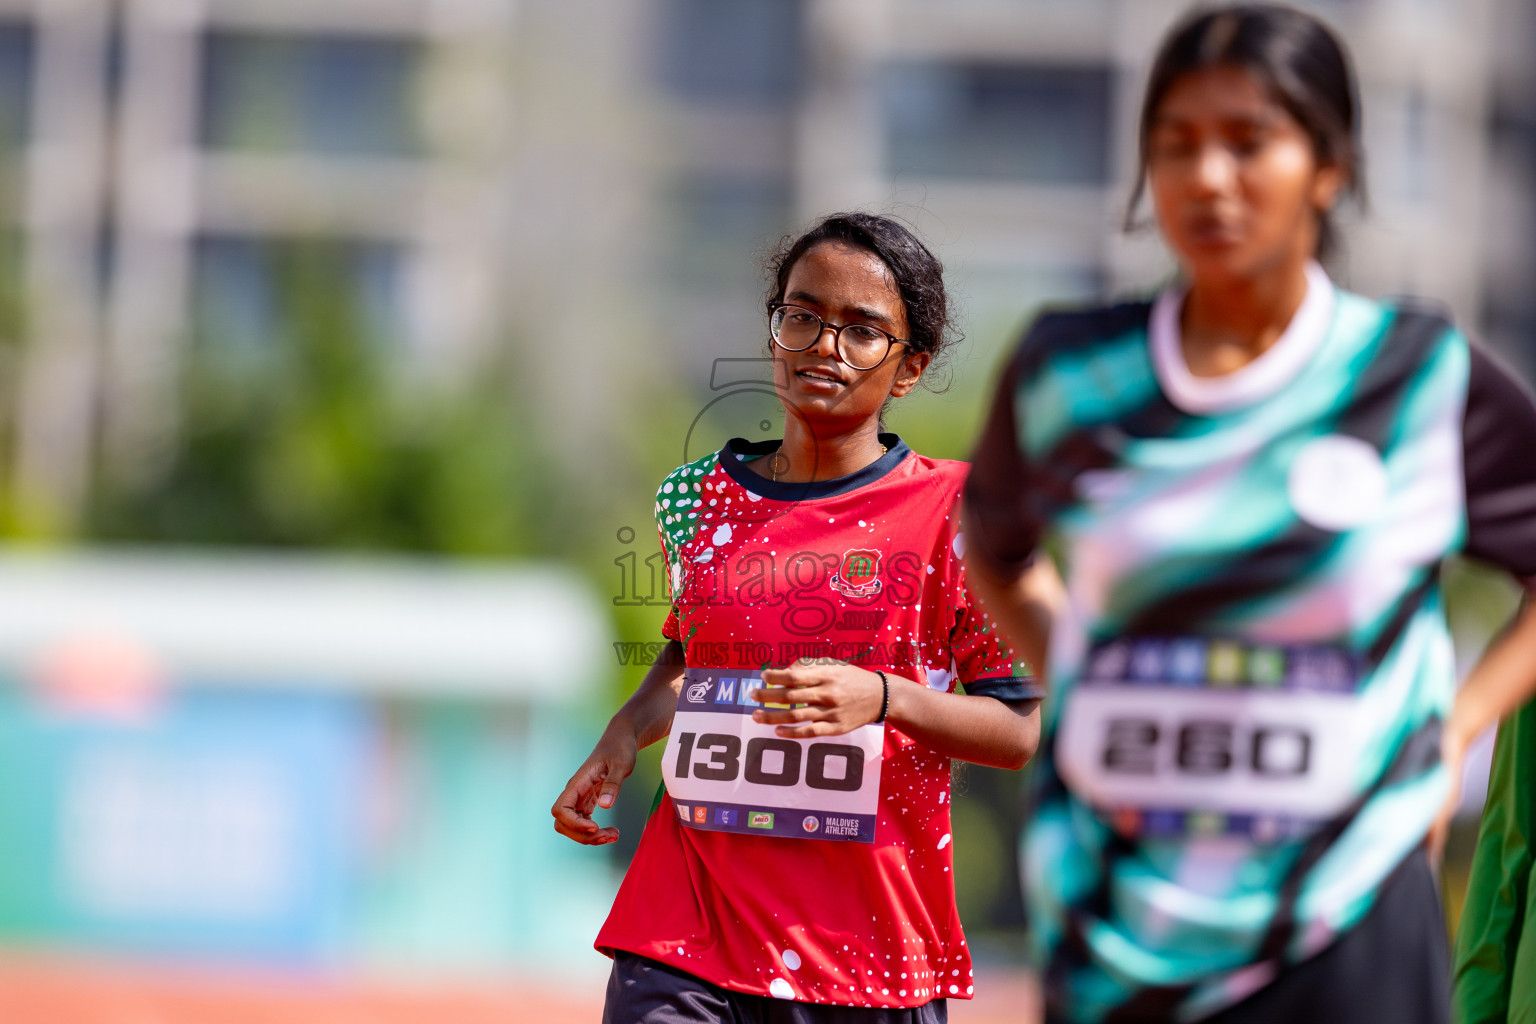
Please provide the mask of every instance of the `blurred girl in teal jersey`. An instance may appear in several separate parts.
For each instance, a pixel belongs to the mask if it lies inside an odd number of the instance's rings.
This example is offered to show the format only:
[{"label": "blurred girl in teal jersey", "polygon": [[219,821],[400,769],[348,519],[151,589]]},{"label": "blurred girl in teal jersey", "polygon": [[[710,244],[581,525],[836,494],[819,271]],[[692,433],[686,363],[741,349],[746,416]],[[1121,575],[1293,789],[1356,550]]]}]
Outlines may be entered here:
[{"label": "blurred girl in teal jersey", "polygon": [[[1003,373],[966,490],[968,562],[982,600],[1022,651],[1048,645],[1049,690],[1022,857],[1032,934],[1052,1021],[1335,1021],[1439,1024],[1449,1013],[1449,962],[1426,839],[1448,813],[1463,751],[1473,735],[1536,691],[1536,611],[1526,610],[1457,691],[1437,571],[1447,556],[1469,554],[1529,582],[1536,574],[1536,407],[1522,387],[1440,313],[1417,303],[1376,301],[1338,289],[1318,262],[1332,241],[1329,211],[1361,182],[1357,100],[1349,59],[1333,32],[1310,14],[1274,5],[1241,5],[1200,11],[1171,31],[1154,61],[1140,120],[1141,182],[1182,275],[1151,301],[1043,315],[1029,329]],[[1030,594],[1024,570],[1045,541],[1059,557],[1068,597],[1054,610]]]}]

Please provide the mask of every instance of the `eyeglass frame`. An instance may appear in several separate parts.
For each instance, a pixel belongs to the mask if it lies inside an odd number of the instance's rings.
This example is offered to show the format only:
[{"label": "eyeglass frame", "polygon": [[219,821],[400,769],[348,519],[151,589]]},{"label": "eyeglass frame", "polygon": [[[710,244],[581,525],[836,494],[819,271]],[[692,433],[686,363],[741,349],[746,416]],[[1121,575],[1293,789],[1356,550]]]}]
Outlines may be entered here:
[{"label": "eyeglass frame", "polygon": [[[856,322],[839,325],[829,323],[812,310],[796,303],[779,302],[770,304],[768,308],[768,318],[770,322],[770,339],[772,343],[788,352],[800,352],[807,351],[818,344],[823,333],[830,327],[834,333],[834,353],[839,362],[858,372],[869,372],[884,364],[889,355],[891,347],[895,344],[911,345],[910,339],[899,339],[889,332],[872,324]],[[852,325],[875,331],[887,338],[887,347],[881,358],[869,367],[855,366],[846,359],[841,350],[841,333]],[[774,315],[783,308],[792,308],[804,311],[816,319],[820,325],[812,341],[802,348],[794,349],[785,346],[774,334],[771,326]]]}]

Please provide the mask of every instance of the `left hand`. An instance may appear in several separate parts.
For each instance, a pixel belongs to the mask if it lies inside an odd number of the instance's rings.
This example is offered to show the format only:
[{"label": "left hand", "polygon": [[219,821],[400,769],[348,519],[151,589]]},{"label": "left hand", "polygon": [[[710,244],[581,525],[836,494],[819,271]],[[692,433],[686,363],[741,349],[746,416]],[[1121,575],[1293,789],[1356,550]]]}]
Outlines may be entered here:
[{"label": "left hand", "polygon": [[753,720],[760,723],[780,725],[775,734],[785,738],[805,738],[845,734],[875,721],[880,714],[885,694],[879,674],[846,663],[820,659],[802,659],[787,668],[765,670],[762,675],[764,686],[749,695],[760,702],[807,706],[784,709],[760,709],[753,712]]}]

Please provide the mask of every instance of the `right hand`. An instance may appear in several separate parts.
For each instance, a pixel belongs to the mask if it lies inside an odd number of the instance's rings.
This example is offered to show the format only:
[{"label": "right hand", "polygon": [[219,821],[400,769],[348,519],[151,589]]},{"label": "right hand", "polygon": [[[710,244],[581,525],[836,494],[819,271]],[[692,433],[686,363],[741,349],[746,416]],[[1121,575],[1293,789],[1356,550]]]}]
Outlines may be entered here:
[{"label": "right hand", "polygon": [[604,845],[618,840],[619,830],[614,827],[601,827],[590,817],[595,807],[612,808],[624,780],[633,772],[638,748],[633,737],[612,738],[606,735],[569,781],[551,809],[555,831],[583,845]]}]

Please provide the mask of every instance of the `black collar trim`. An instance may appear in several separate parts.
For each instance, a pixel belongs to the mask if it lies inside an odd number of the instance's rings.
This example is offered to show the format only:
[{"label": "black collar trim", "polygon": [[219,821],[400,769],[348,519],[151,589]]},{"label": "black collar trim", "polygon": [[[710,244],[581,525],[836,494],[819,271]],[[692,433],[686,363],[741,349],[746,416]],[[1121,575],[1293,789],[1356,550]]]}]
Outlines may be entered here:
[{"label": "black collar trim", "polygon": [[844,494],[877,481],[893,470],[911,453],[911,449],[895,433],[880,433],[877,439],[889,449],[879,459],[854,473],[835,479],[810,482],[776,482],[747,468],[744,459],[762,457],[776,451],[781,442],[777,440],[751,442],[741,438],[731,438],[720,452],[719,463],[733,480],[750,492],[772,500],[794,502],[826,498]]}]

